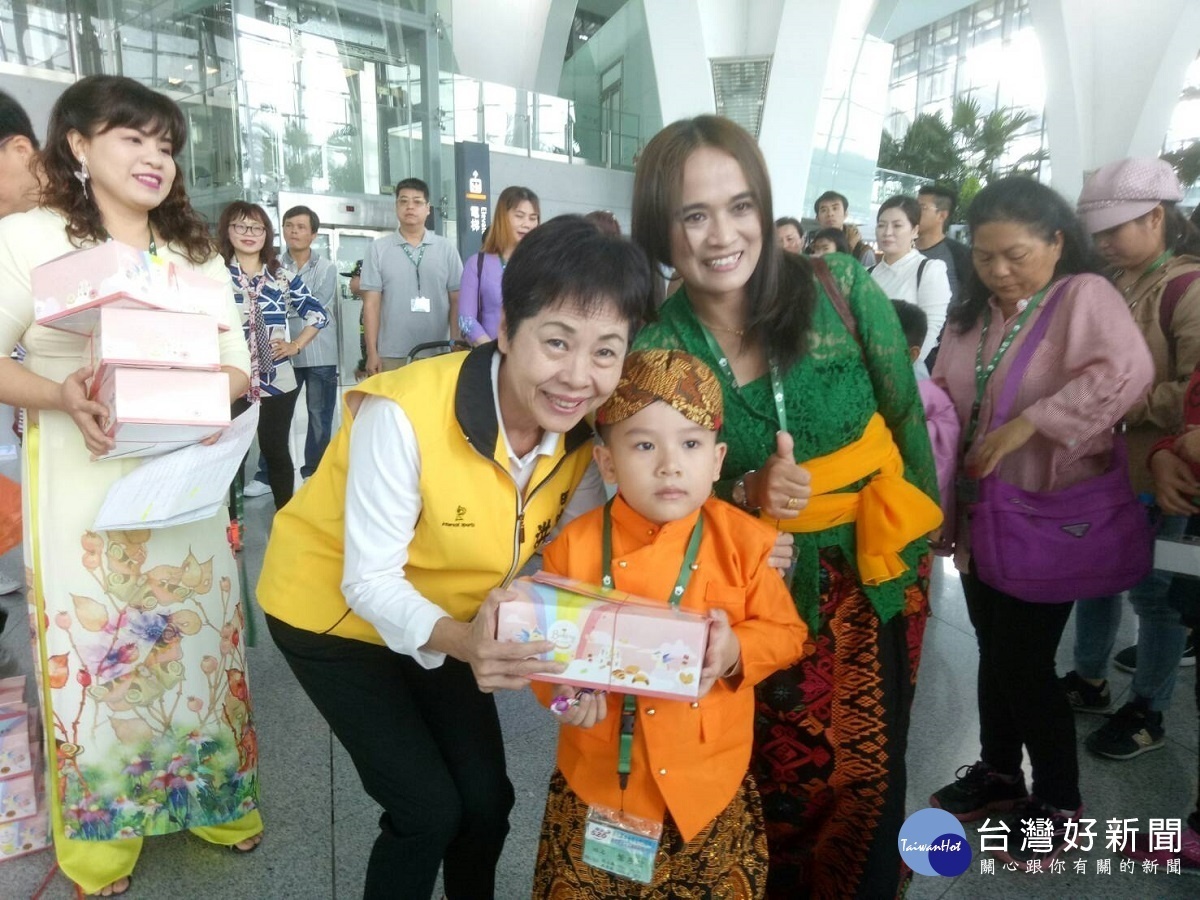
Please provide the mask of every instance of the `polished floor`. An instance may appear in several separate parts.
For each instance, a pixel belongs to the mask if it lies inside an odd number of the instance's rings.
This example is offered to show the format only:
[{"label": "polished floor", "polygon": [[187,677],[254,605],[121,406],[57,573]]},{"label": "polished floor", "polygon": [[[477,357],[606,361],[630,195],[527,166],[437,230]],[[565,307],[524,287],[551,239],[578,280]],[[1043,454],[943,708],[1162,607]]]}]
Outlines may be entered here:
[{"label": "polished floor", "polygon": [[[147,840],[129,897],[138,900],[181,898],[355,898],[361,896],[367,856],[375,834],[378,809],[363,793],[350,760],[298,686],[261,626],[258,645],[250,651],[252,687],[261,745],[262,808],[268,831],[260,851],[242,858],[183,834]],[[995,874],[981,874],[979,854],[967,872],[956,879],[916,876],[909,898],[1032,897],[1200,897],[1200,878],[1121,871],[1118,856],[1104,848],[1105,821],[1136,818],[1144,830],[1151,818],[1186,817],[1195,802],[1198,734],[1193,670],[1183,668],[1166,721],[1167,741],[1162,749],[1123,763],[1090,757],[1081,741],[1101,720],[1086,716],[1076,718],[1086,815],[1097,820],[1098,846],[1086,855],[1087,873],[1029,875],[1005,872],[997,864]],[[958,766],[975,761],[977,750],[974,677],[977,654],[957,578],[948,570],[936,573],[932,618],[926,636],[909,749],[908,809],[925,808],[929,793],[950,780]],[[499,697],[511,775],[517,795],[510,836],[499,868],[498,898],[528,897],[546,783],[551,769],[556,725],[526,692]],[[54,868],[53,852],[47,851],[0,863],[0,899],[30,898],[45,882],[44,899],[61,900],[74,896],[72,886]],[[12,618],[0,642],[0,675],[12,668],[30,670],[21,594],[0,597]],[[248,560],[253,580],[261,561],[270,519],[270,497],[248,501],[249,534]],[[1111,680],[1118,703],[1129,690],[1129,677],[1117,672]],[[1134,638],[1133,616],[1126,614],[1119,647]],[[1070,667],[1069,640],[1058,655],[1062,671]],[[1109,859],[1111,875],[1096,872]],[[971,844],[978,850],[978,837],[968,828]]]}]

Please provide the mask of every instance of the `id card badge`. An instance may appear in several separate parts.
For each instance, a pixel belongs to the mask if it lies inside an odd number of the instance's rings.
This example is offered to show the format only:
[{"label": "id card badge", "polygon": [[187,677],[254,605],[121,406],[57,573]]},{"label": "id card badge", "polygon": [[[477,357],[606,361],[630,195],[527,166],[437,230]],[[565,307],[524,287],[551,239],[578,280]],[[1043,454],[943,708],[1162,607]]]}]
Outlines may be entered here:
[{"label": "id card badge", "polygon": [[431,312],[431,302],[429,298],[422,296],[412,297],[410,308],[413,313],[427,313]]},{"label": "id card badge", "polygon": [[652,883],[656,858],[661,839],[662,823],[602,807],[589,807],[584,829],[582,860],[587,864],[623,878],[645,884]]}]

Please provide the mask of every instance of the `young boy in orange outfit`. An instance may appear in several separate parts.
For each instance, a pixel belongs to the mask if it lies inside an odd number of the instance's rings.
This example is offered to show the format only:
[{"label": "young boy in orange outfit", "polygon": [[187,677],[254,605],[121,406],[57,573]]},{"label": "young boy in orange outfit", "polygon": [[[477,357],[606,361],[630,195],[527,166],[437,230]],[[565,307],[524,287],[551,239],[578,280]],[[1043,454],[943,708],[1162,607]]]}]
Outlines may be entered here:
[{"label": "young boy in orange outfit", "polygon": [[[551,780],[540,841],[533,897],[676,897],[671,885],[688,885],[689,896],[761,897],[766,889],[767,853],[759,795],[747,770],[751,752],[755,683],[802,657],[807,631],[779,574],[767,564],[776,533],[763,522],[711,496],[726,450],[717,439],[723,412],[721,388],[711,369],[683,351],[649,350],[629,354],[617,390],[596,414],[603,443],[594,450],[601,475],[619,491],[610,503],[571,522],[544,552],[545,571],[665,602],[676,596],[680,609],[707,615],[711,622],[697,701],[669,700],[580,691],[565,685],[535,684],[539,699],[561,713],[558,767]],[[612,846],[628,855],[610,866]],[[640,866],[643,874],[632,879],[618,874]],[[610,571],[604,571],[605,543],[610,547]]]}]

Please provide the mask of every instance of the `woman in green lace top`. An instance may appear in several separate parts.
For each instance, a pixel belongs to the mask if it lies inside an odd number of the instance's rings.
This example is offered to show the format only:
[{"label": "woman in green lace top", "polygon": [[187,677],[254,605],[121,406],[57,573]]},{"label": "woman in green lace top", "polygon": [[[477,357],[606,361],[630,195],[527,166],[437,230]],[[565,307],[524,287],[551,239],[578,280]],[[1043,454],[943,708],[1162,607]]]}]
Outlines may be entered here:
[{"label": "woman in green lace top", "polygon": [[[753,138],[728,120],[705,116],[672,124],[649,142],[636,169],[632,235],[654,261],[676,268],[684,283],[640,334],[635,346],[683,349],[708,363],[723,383],[726,417],[721,437],[729,447],[717,493],[724,498],[782,521],[805,516],[812,488],[803,463],[856,444],[873,422],[895,441],[905,480],[936,500],[936,478],[924,417],[905,341],[892,305],[859,262],[838,253],[823,258],[846,308],[841,315],[816,275],[821,263],[781,252],[770,238],[773,216],[767,168]],[[892,896],[902,888],[897,836],[904,817],[906,732],[928,602],[928,542],[921,536],[899,549],[896,577],[865,587],[860,572],[855,521],[796,535],[797,563],[788,577],[798,608],[810,627],[813,650],[797,665],[772,676],[757,687],[755,749],[751,767],[762,795],[770,856],[769,896]],[[854,493],[873,479],[869,475],[842,488]]]}]

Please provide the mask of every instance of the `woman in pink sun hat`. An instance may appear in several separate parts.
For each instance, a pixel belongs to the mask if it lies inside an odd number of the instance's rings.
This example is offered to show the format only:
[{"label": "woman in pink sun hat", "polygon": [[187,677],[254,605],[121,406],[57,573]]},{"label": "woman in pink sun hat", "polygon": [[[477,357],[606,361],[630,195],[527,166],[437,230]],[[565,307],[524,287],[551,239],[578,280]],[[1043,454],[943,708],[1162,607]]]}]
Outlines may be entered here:
[{"label": "woman in pink sun hat", "polygon": [[[1184,193],[1172,166],[1160,159],[1142,156],[1109,163],[1088,176],[1078,201],[1078,212],[1101,254],[1111,267],[1110,276],[1123,296],[1152,354],[1155,370],[1150,393],[1125,415],[1132,482],[1139,493],[1154,494],[1163,514],[1158,534],[1165,537],[1182,535],[1188,514],[1199,511],[1192,499],[1200,495],[1200,482],[1175,453],[1156,453],[1148,468],[1144,463],[1152,444],[1181,429],[1187,380],[1200,359],[1200,235],[1176,207]],[[1127,760],[1165,745],[1163,711],[1168,707],[1189,633],[1166,600],[1170,576],[1156,571],[1128,593],[1139,619],[1138,643],[1116,654],[1114,665],[1133,674],[1132,698],[1085,740],[1089,751],[1109,759]],[[1123,605],[1119,594],[1080,602],[1076,612],[1075,669],[1062,679],[1077,712],[1108,712],[1111,702],[1106,676]]]}]

